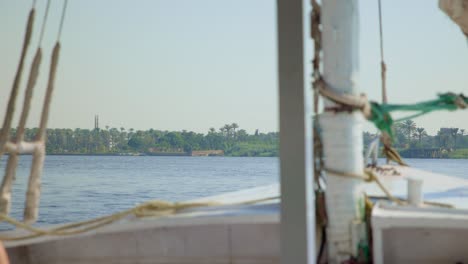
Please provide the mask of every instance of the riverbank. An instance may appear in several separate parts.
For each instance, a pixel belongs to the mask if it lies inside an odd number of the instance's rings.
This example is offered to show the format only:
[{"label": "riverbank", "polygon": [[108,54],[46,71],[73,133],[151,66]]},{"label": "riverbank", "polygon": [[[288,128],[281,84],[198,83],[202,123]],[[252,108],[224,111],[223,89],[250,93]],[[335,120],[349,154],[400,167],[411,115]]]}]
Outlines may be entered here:
[{"label": "riverbank", "polygon": [[448,149],[450,150],[435,148],[412,148],[408,149],[397,149],[397,150],[403,158],[410,158],[431,159],[468,159],[468,148],[454,149]]},{"label": "riverbank", "polygon": [[[47,155],[52,156],[151,156],[174,157],[188,157],[192,156],[184,152],[180,153],[176,152],[177,153],[47,153]],[[407,155],[404,151],[401,154],[402,157],[406,159],[468,159],[468,149],[458,149],[446,154],[447,155],[430,157],[415,155],[411,156]],[[255,153],[248,153],[251,155],[245,155],[245,153],[235,153],[231,154],[224,155],[224,157],[278,157],[277,155],[273,155],[273,153],[260,153],[256,156]],[[244,154],[240,156],[239,154]]]},{"label": "riverbank", "polygon": [[449,152],[448,158],[453,159],[468,159],[468,149],[458,149],[454,151],[450,153]]}]

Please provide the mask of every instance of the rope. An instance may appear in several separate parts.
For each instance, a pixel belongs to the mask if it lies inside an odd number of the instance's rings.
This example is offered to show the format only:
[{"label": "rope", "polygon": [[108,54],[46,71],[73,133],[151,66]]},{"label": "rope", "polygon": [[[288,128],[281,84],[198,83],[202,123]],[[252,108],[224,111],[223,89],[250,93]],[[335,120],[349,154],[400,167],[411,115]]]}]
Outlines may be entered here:
[{"label": "rope", "polygon": [[[393,120],[390,113],[394,111],[416,111],[417,113],[395,121],[401,121],[417,117],[436,110],[447,110],[466,109],[468,106],[468,99],[462,94],[458,95],[451,93],[441,94],[438,99],[414,104],[399,105],[386,103],[385,71],[386,69],[384,61],[383,44],[383,37],[381,7],[381,1],[379,0],[379,12],[381,47],[382,71],[383,97],[383,103],[372,102],[368,101],[365,95],[356,96],[347,94],[341,94],[334,91],[325,81],[320,74],[320,61],[321,41],[320,18],[320,7],[316,0],[312,0],[313,9],[312,16],[311,35],[314,41],[314,57],[313,61],[314,79],[313,85],[315,97],[314,98],[315,107],[314,109],[317,113],[318,94],[337,104],[341,105],[343,109],[347,111],[358,110],[362,111],[364,116],[376,126],[379,130],[393,138],[392,126]],[[392,148],[388,144],[387,148]]]},{"label": "rope", "polygon": [[46,10],[45,11],[43,21],[42,23],[40,35],[38,45],[40,47],[42,43],[43,36],[45,31],[45,28],[48,16],[50,4],[50,0],[47,0]]},{"label": "rope", "polygon": [[[314,161],[313,165],[314,173],[314,189],[316,200],[316,221],[322,228],[324,234],[325,232],[328,220],[325,202],[325,191],[320,178],[323,177],[324,166],[323,153],[323,147],[320,132],[321,134],[318,110],[319,106],[319,96],[318,89],[315,89],[316,84],[314,81],[314,108],[313,129],[313,143]],[[316,0],[312,0],[311,29],[311,36],[314,41],[313,71],[315,81],[320,79],[320,52],[322,48],[321,45],[321,31],[319,26],[321,22],[320,7]],[[320,258],[320,256],[323,252],[323,248],[326,241],[326,235],[322,235],[321,250],[317,257],[317,262]]]},{"label": "rope", "polygon": [[406,117],[394,120],[398,122],[417,117],[435,111],[444,110],[453,111],[459,109],[466,109],[468,105],[468,98],[461,94],[458,95],[453,93],[445,93],[443,94],[439,94],[437,99],[413,104],[379,104],[375,102],[371,102],[371,109],[372,113],[368,120],[374,123],[375,126],[380,130],[387,133],[393,138],[393,133],[391,128],[394,122],[391,116],[391,112],[399,111],[416,112],[418,113]]},{"label": "rope", "polygon": [[33,7],[30,12],[28,18],[22,49],[19,62],[10,94],[6,112],[1,132],[0,133],[0,158],[3,154],[5,145],[7,143],[12,121],[13,116],[15,109],[15,105],[20,83],[24,65],[24,62],[30,42],[33,29],[35,15],[35,11]]},{"label": "rope", "polygon": [[[24,99],[23,106],[17,131],[15,143],[18,144],[23,141],[23,140],[27,118],[30,110],[32,96],[34,87],[36,83],[39,73],[39,68],[41,61],[42,55],[41,48],[38,48],[35,56],[32,63],[28,80]],[[11,187],[13,183],[15,177],[15,173],[18,162],[18,152],[12,152],[9,156],[5,175],[3,179],[2,184],[0,188],[0,212],[3,213],[8,214],[10,206],[11,194]]]},{"label": "rope", "polygon": [[[362,180],[366,182],[375,182],[378,186],[384,193],[386,196],[386,198],[399,205],[406,205],[408,204],[407,200],[398,198],[392,195],[391,193],[380,180],[378,176],[372,168],[366,168],[362,174],[358,174],[346,172],[342,172],[327,168],[326,167],[326,171],[332,175],[343,177],[347,177]],[[449,204],[434,202],[424,201],[424,204],[429,205],[447,208],[453,208],[453,206]]]},{"label": "rope", "polygon": [[[35,11],[34,7],[36,2],[34,1],[28,17],[26,29],[20,59],[12,87],[9,99],[3,127],[0,134],[0,157],[2,156],[9,139],[9,135],[17,97],[21,78],[24,66],[24,62],[31,39],[33,28],[35,15]],[[11,196],[11,186],[14,179],[14,173],[17,162],[17,158],[13,157],[13,160],[8,162],[6,170],[6,174],[3,179],[0,189],[0,212],[7,212],[9,208]],[[38,65],[40,62],[40,52],[34,58],[28,82],[28,87],[33,85],[37,77]],[[20,128],[17,135],[18,136],[22,137],[24,130],[24,124],[22,127],[20,121]],[[21,118],[23,119],[24,109]],[[17,142],[21,142],[18,139]]]},{"label": "rope", "polygon": [[59,41],[61,37],[62,30],[65,18],[66,10],[68,4],[68,0],[65,0],[64,3],[62,11],[62,14],[60,22],[59,29],[57,37],[57,41]]},{"label": "rope", "polygon": [[370,117],[372,114],[371,109],[371,105],[363,93],[360,97],[348,94],[342,94],[335,92],[328,86],[323,78],[319,77],[318,79],[314,81],[314,87],[318,92],[319,94],[332,101],[336,103],[351,109],[352,110],[354,109],[361,110],[366,118]]},{"label": "rope", "polygon": [[24,99],[22,112],[20,118],[19,124],[16,136],[16,142],[20,142],[23,140],[25,127],[27,119],[30,109],[33,92],[39,73],[39,69],[42,57],[42,51],[40,47],[37,50],[31,66],[30,73],[27,85]]},{"label": "rope", "polygon": [[[36,220],[38,215],[39,200],[40,194],[40,180],[45,154],[45,148],[35,150],[33,159],[26,196],[26,202],[24,212],[24,222],[32,222]],[[38,133],[36,136],[36,140],[40,142],[44,145],[46,144],[46,131],[52,97],[56,75],[60,50],[60,43],[57,42],[53,50],[50,65],[49,75],[46,93],[44,101],[40,124]]]},{"label": "rope", "polygon": [[383,28],[382,17],[381,4],[381,0],[378,0],[379,19],[380,39],[380,44],[381,64],[381,71],[382,91],[382,103],[387,103],[387,99],[386,80],[386,65],[384,59],[383,38]]},{"label": "rope", "polygon": [[33,222],[37,219],[39,207],[40,189],[40,182],[45,156],[45,145],[47,140],[46,133],[47,125],[49,117],[52,98],[57,71],[61,45],[60,44],[60,38],[64,23],[68,1],[65,0],[62,12],[57,39],[57,41],[52,51],[47,88],[44,100],[40,123],[38,132],[36,136],[36,140],[42,143],[42,148],[37,148],[35,151],[32,163],[26,196],[26,200],[24,212],[24,221],[28,223]]},{"label": "rope", "polygon": [[357,174],[346,172],[342,172],[327,168],[326,167],[326,171],[330,174],[328,175],[334,175],[336,176],[352,178],[362,180],[366,182],[375,182],[388,198],[389,199],[399,205],[405,205],[405,203],[401,200],[393,196],[389,190],[384,186],[375,174],[372,169],[365,169],[363,173],[364,174]]},{"label": "rope", "polygon": [[[8,214],[10,205],[11,195],[11,187],[15,177],[16,169],[18,162],[18,154],[23,153],[23,145],[28,142],[23,142],[26,122],[30,109],[33,92],[39,73],[39,69],[42,56],[41,44],[44,36],[50,5],[50,0],[47,1],[41,28],[37,51],[33,60],[23,102],[23,106],[21,114],[15,141],[14,143],[9,141],[9,135],[21,77],[24,65],[25,55],[31,39],[33,23],[35,12],[34,8],[37,0],[33,0],[33,7],[30,12],[27,25],[20,61],[13,85],[8,104],[4,122],[0,135],[0,157],[6,151],[10,153],[5,174],[0,187],[0,213]],[[40,178],[45,157],[46,128],[50,110],[50,107],[58,63],[60,47],[59,41],[64,23],[67,5],[68,1],[65,1],[62,12],[57,38],[57,42],[52,52],[48,83],[39,128],[33,148],[28,148],[27,152],[32,152],[33,158],[26,197],[26,202],[24,215],[25,221],[30,222],[34,221],[37,217],[40,192]]]},{"label": "rope", "polygon": [[[114,214],[93,219],[65,225],[50,229],[40,229],[14,219],[4,214],[0,214],[0,220],[1,220],[31,233],[31,234],[20,236],[0,236],[0,240],[5,241],[15,241],[29,239],[47,235],[50,236],[65,236],[78,234],[90,231],[110,224],[120,220],[128,216],[132,215],[138,218],[151,217],[161,217],[175,214],[185,209],[214,206],[222,206],[223,204],[213,202],[199,203],[172,203],[164,201],[149,201],[130,209],[119,212]],[[273,200],[280,198],[279,196],[251,200],[231,205],[246,205]]]}]

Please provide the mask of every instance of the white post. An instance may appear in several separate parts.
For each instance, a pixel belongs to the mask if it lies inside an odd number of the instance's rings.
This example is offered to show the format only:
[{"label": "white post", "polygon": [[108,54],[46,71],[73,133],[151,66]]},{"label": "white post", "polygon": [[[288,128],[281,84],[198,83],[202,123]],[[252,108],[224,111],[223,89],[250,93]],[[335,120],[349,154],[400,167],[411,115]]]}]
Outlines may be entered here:
[{"label": "white post", "polygon": [[312,146],[311,105],[312,101],[310,87],[305,85],[304,64],[304,53],[303,0],[277,0],[278,36],[279,91],[280,115],[280,160],[281,182],[281,263],[288,264],[310,264],[315,263],[315,214],[313,198],[312,163]]},{"label": "white post", "polygon": [[[337,92],[342,93],[358,95],[358,85],[357,81],[358,69],[358,43],[359,37],[358,26],[358,0],[324,0],[322,6],[322,36],[324,79],[331,89]],[[327,231],[329,263],[340,263],[352,255],[356,255],[358,245],[352,242],[351,231],[355,223],[362,219],[364,211],[364,201],[360,188],[362,181],[357,179],[338,176],[328,172],[327,176],[326,199],[328,219],[328,227]],[[334,112],[326,110],[320,117],[325,160],[325,166],[332,170],[349,173],[362,174],[364,168],[363,153],[362,125],[363,117],[361,111],[355,111],[351,113],[344,111]],[[324,107],[329,108],[338,106],[327,100]]]}]

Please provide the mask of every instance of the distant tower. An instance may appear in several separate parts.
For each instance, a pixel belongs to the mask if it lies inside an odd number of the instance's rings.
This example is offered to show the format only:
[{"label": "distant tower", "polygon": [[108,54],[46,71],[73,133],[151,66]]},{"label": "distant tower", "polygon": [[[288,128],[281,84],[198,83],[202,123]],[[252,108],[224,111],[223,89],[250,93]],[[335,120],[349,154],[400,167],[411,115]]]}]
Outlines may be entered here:
[{"label": "distant tower", "polygon": [[95,115],[94,126],[95,130],[98,130],[99,128],[99,116],[97,115]]}]

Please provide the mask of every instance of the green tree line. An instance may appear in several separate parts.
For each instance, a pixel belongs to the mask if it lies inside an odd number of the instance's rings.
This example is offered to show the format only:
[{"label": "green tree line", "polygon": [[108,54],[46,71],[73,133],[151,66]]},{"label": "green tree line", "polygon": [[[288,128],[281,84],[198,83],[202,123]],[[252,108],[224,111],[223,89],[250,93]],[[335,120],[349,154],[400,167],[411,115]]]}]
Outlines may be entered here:
[{"label": "green tree line", "polygon": [[[151,129],[143,131],[123,128],[111,128],[107,126],[103,129],[48,129],[46,151],[50,154],[115,154],[144,153],[148,154],[163,153],[186,153],[196,150],[223,150],[227,156],[278,156],[278,150],[279,136],[278,132],[261,133],[257,130],[251,135],[245,129],[240,129],[237,123],[223,125],[220,129],[211,128],[205,133],[198,133],[190,131],[164,131]],[[437,149],[447,157],[468,158],[468,131],[460,128],[440,128],[435,135],[429,135],[424,127],[419,127],[412,119],[394,125],[394,147],[404,155],[410,150],[425,149]],[[37,128],[26,129],[25,140],[33,140],[37,132]],[[377,135],[364,131],[364,143],[367,147]],[[16,130],[12,129],[12,139]]]},{"label": "green tree line", "polygon": [[[217,130],[211,127],[206,134],[183,130],[184,131],[165,131],[150,129],[146,131],[122,128],[111,128],[107,126],[103,129],[47,129],[47,139],[46,150],[48,154],[111,154],[134,153],[186,153],[195,150],[223,150],[225,155],[234,156],[278,156],[278,132],[261,133],[257,130],[254,134],[249,134],[245,129],[240,129],[238,124],[237,123],[227,124]],[[34,139],[38,129],[33,127],[32,129],[26,129],[25,135],[25,139],[29,141]],[[16,130],[12,129],[12,138],[14,138]]]},{"label": "green tree line", "polygon": [[[424,127],[420,127],[412,120],[407,120],[396,124],[393,126],[394,136],[393,146],[401,152],[403,157],[412,150],[433,149],[441,150],[438,152],[444,154],[439,157],[449,157],[468,158],[468,132],[466,129],[458,128],[440,128],[435,135],[429,135]],[[365,131],[364,136],[364,143],[366,147],[377,135]]]}]

